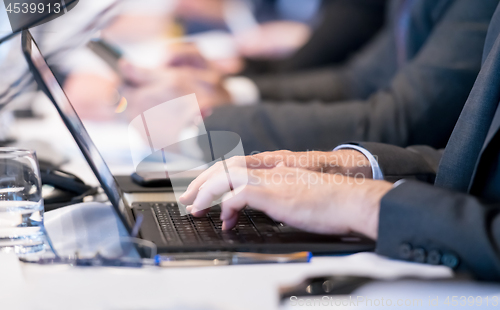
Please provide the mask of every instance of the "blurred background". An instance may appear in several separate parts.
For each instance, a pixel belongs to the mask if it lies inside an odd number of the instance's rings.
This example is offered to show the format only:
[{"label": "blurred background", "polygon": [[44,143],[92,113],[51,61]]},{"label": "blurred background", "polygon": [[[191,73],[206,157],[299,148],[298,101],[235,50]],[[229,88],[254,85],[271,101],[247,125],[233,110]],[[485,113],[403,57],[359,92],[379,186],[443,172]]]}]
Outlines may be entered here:
[{"label": "blurred background", "polygon": [[[164,102],[189,94],[195,93],[202,115],[210,114],[210,109],[224,103],[249,104],[260,99],[252,92],[236,91],[246,85],[246,77],[280,74],[323,67],[339,66],[378,33],[383,26],[386,10],[386,0],[99,0],[82,0],[75,8],[60,18],[34,28],[31,31],[41,50],[107,162],[115,173],[124,174],[133,172],[129,140],[135,135],[128,130],[129,122],[143,112]],[[43,160],[44,154],[53,162],[60,163],[79,152],[47,98],[37,90],[21,52],[20,35],[0,45],[0,68],[2,75],[0,86],[1,121],[0,139],[4,145],[18,139],[19,146],[36,148]],[[165,134],[181,138],[197,135],[189,129],[199,125],[200,119],[180,124],[175,114],[160,125]],[[0,22],[5,24],[6,20],[4,12]],[[134,143],[134,147],[140,147],[141,143]],[[146,140],[141,142],[147,148]]]}]

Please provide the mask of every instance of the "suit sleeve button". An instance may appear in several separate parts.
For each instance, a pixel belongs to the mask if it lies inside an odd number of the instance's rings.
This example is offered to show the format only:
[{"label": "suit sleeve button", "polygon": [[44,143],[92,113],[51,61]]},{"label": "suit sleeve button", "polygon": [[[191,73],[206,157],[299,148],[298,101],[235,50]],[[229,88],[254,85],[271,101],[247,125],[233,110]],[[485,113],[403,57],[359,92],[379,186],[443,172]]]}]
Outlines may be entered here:
[{"label": "suit sleeve button", "polygon": [[413,261],[414,261],[418,263],[425,263],[426,259],[426,253],[424,249],[420,248],[415,248],[417,249],[413,250]]},{"label": "suit sleeve button", "polygon": [[433,265],[439,265],[441,261],[441,254],[439,251],[435,250],[431,251],[430,251],[427,256],[427,263]]},{"label": "suit sleeve button", "polygon": [[406,243],[405,243],[401,245],[400,246],[398,250],[399,257],[404,260],[408,260],[411,258],[412,254],[412,247],[410,244]]},{"label": "suit sleeve button", "polygon": [[450,268],[455,269],[459,264],[459,260],[456,255],[450,254],[444,254],[442,257],[442,264]]}]

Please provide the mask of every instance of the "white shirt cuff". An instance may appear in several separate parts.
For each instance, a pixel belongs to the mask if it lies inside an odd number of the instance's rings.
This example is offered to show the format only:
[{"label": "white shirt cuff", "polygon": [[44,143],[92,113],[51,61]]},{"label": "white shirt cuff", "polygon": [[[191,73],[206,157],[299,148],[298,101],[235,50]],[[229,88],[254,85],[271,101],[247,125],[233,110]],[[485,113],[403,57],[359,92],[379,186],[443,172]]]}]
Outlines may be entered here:
[{"label": "white shirt cuff", "polygon": [[256,84],[250,79],[246,77],[240,76],[238,77],[229,77],[225,79],[224,83],[224,87],[230,95],[234,104],[239,105],[250,105],[258,103],[260,100],[260,92]]},{"label": "white shirt cuff", "polygon": [[369,160],[372,170],[373,179],[376,180],[384,180],[384,177],[382,172],[379,166],[378,162],[375,158],[369,151],[364,148],[355,145],[349,144],[345,144],[338,146],[332,151],[335,151],[343,149],[353,149],[358,151],[362,153]]},{"label": "white shirt cuff", "polygon": [[399,180],[393,184],[393,188],[396,188],[402,184],[406,182],[406,181],[405,179],[401,179]]}]

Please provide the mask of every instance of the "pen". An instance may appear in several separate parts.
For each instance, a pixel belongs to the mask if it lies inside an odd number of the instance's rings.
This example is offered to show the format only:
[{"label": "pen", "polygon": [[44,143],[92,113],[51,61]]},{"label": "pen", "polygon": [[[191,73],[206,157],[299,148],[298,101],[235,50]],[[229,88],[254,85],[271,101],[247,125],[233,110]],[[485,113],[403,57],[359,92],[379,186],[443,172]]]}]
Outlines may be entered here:
[{"label": "pen", "polygon": [[218,266],[231,265],[254,264],[298,263],[309,263],[313,255],[309,252],[301,252],[286,254],[268,254],[254,253],[232,252],[197,252],[195,253],[179,253],[156,255],[154,259],[141,259],[124,257],[115,259],[111,258],[106,258],[98,254],[94,257],[89,258],[67,257],[44,258],[36,260],[28,260],[20,258],[20,260],[26,263],[34,263],[44,265],[63,264],[81,267],[126,267],[139,268],[145,266],[174,267],[195,267]]},{"label": "pen", "polygon": [[192,267],[215,266],[251,264],[265,264],[288,263],[305,263],[310,262],[312,255],[310,252],[301,252],[286,254],[270,254],[254,253],[232,252],[208,252],[204,253],[181,253],[156,255],[155,260],[155,265],[162,267]]}]

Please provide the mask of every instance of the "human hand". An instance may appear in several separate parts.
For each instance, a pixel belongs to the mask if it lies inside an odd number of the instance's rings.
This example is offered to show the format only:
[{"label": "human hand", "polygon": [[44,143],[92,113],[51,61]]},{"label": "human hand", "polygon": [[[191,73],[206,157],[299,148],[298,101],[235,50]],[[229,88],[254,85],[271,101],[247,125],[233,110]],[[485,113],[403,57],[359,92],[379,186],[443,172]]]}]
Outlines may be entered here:
[{"label": "human hand", "polygon": [[290,168],[280,165],[272,169],[256,169],[234,168],[231,172],[231,182],[236,190],[232,191],[224,170],[210,175],[203,183],[203,187],[198,187],[195,182],[188,189],[180,198],[181,203],[188,205],[188,211],[195,216],[200,216],[207,212],[213,201],[224,195],[221,205],[221,218],[224,230],[231,229],[237,223],[239,211],[247,206],[264,212],[272,218],[297,228],[314,233],[331,234],[343,234],[351,232],[361,233],[373,239],[377,238],[379,212],[381,199],[393,186],[387,182],[353,178],[337,174],[325,174],[297,168]]},{"label": "human hand", "polygon": [[211,65],[208,60],[204,57],[196,45],[191,43],[183,43],[171,44],[168,50],[166,62],[165,63],[167,67],[184,67],[184,66],[202,69],[209,69]]},{"label": "human hand", "polygon": [[207,55],[201,52],[198,46],[199,42],[197,44],[181,42],[183,43],[171,44],[168,49],[167,58],[165,63],[167,67],[177,67],[186,66],[201,69],[217,71],[221,76],[230,75],[234,75],[242,71],[244,67],[244,60],[238,55],[228,55],[224,53],[221,55]]},{"label": "human hand", "polygon": [[204,183],[214,175],[224,172],[226,168],[230,170],[237,168],[262,169],[270,169],[274,168],[280,164],[287,167],[306,169],[312,171],[333,174],[339,174],[361,178],[372,178],[372,169],[369,161],[362,153],[355,150],[346,149],[330,152],[320,152],[316,151],[306,152],[293,152],[284,150],[271,152],[266,152],[244,157],[237,156],[227,159],[224,163],[226,167],[220,161],[205,171],[196,179],[191,183],[190,188],[196,192]]},{"label": "human hand", "polygon": [[195,93],[201,110],[203,111],[230,102],[230,98],[227,92],[222,86],[221,77],[217,72],[190,67],[180,67],[162,68],[155,70],[146,69],[137,67],[125,61],[119,62],[123,78],[127,82],[123,88],[124,97],[130,102],[132,116],[134,117],[144,111],[161,103],[189,94]]},{"label": "human hand", "polygon": [[291,55],[301,47],[308,41],[311,34],[311,29],[306,25],[302,23],[289,21],[276,21],[262,24],[255,28],[240,34],[235,37],[240,53],[246,57],[253,58],[280,59]]},{"label": "human hand", "polygon": [[105,121],[110,120],[116,117],[116,107],[121,98],[118,89],[120,82],[119,78],[114,76],[105,77],[98,74],[78,72],[70,74],[66,79],[64,85],[64,91],[72,103],[79,116],[84,119],[90,119],[96,121]]}]

